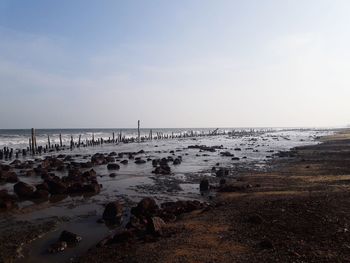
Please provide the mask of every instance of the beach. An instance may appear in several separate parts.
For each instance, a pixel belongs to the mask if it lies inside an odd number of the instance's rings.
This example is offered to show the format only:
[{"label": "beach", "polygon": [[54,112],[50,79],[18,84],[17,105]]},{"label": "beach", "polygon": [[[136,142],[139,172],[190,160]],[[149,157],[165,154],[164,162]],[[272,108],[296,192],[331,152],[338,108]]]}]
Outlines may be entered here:
[{"label": "beach", "polygon": [[[221,192],[209,208],[193,212],[185,216],[177,222],[167,225],[169,236],[148,243],[135,241],[102,248],[94,248],[78,262],[346,262],[350,261],[349,237],[350,209],[349,203],[350,143],[350,131],[344,131],[337,135],[322,138],[322,144],[295,148],[283,158],[274,160],[270,163],[272,170],[268,172],[249,172],[241,175],[231,183],[237,187],[228,192]],[[242,184],[249,187],[241,188]]]},{"label": "beach", "polygon": [[[309,220],[312,227],[316,218],[331,216],[340,220],[338,212],[329,210],[340,200],[345,199],[347,164],[343,159],[347,152],[347,135],[343,130],[295,130],[251,131],[242,134],[155,140],[139,143],[111,144],[51,153],[34,157],[28,156],[18,162],[12,160],[2,161],[2,179],[10,171],[15,172],[19,180],[36,187],[44,182],[57,181],[67,187],[63,193],[56,192],[57,188],[49,187],[46,198],[21,197],[1,212],[1,257],[4,262],[208,262],[259,262],[270,259],[287,261],[311,259],[320,262],[335,253],[345,252],[340,247],[325,256],[318,243],[312,244],[321,253],[310,256],[298,242],[303,239],[307,247],[309,235],[298,229],[292,230],[296,218],[300,218],[299,226],[306,230],[310,227],[301,223]],[[149,216],[161,218],[164,222],[162,234],[152,235],[139,226],[132,237],[121,242],[114,242],[112,237],[125,230],[135,229],[129,226],[132,218],[143,216],[132,211],[145,198],[152,198],[159,208]],[[49,253],[50,247],[56,243],[62,231],[70,231],[83,238],[79,243],[65,248],[63,252]],[[121,223],[109,224],[101,219],[107,203],[118,201],[122,208]],[[292,252],[286,251],[287,242],[283,238],[287,233],[293,230],[290,242],[294,247]],[[3,182],[2,187],[12,197],[15,182]],[[19,167],[31,161],[32,167]],[[324,231],[322,226],[318,226],[318,231]],[[96,248],[105,239],[104,245]],[[320,239],[314,233],[313,239]],[[85,167],[91,161],[91,167]],[[314,205],[321,203],[322,207]]]}]

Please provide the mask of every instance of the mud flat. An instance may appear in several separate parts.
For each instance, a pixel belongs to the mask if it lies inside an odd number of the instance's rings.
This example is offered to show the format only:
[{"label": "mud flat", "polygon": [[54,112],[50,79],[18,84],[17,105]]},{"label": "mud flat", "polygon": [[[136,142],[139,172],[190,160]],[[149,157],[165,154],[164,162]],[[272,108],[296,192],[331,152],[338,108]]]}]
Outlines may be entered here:
[{"label": "mud flat", "polygon": [[[70,151],[25,158],[1,163],[1,222],[0,226],[1,260],[5,262],[142,262],[203,262],[204,257],[216,262],[221,260],[218,254],[230,258],[231,253],[239,254],[230,246],[236,246],[240,251],[251,250],[256,246],[246,229],[242,234],[235,222],[241,222],[245,212],[263,212],[259,204],[287,194],[291,196],[316,195],[316,183],[305,183],[304,173],[287,174],[293,168],[305,166],[305,171],[310,172],[316,167],[323,171],[320,166],[328,161],[328,153],[321,154],[325,144],[334,144],[333,140],[320,145],[318,139],[333,132],[331,131],[304,130],[245,134],[239,137],[229,136],[149,142]],[[262,247],[273,247],[262,251],[266,254],[277,249],[276,240],[264,233],[257,242],[262,242]],[[254,226],[242,224],[249,229],[263,226],[270,219],[262,214],[247,221],[260,221]],[[340,155],[346,152],[337,150],[344,143],[342,138],[332,150]],[[311,148],[301,148],[288,152],[292,147],[312,144]],[[338,172],[342,173],[344,167],[337,163]],[[307,162],[312,159],[315,165]],[[328,180],[323,183],[328,186]]]}]

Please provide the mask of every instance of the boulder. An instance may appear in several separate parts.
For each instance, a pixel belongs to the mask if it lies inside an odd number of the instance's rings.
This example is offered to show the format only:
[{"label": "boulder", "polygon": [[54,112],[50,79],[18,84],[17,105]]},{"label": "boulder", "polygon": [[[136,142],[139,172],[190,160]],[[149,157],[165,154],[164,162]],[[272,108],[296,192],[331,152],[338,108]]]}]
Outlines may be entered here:
[{"label": "boulder", "polygon": [[38,199],[48,199],[49,195],[49,192],[46,190],[37,189],[33,194],[33,198]]},{"label": "boulder", "polygon": [[163,232],[162,231],[166,224],[160,217],[152,217],[151,220],[148,221],[147,229],[150,234],[157,236],[161,236]]},{"label": "boulder", "polygon": [[146,217],[153,216],[159,209],[159,208],[154,199],[149,197],[145,197],[147,198],[143,198],[138,204],[137,207],[132,209],[132,213],[137,216]]},{"label": "boulder", "polygon": [[232,157],[235,156],[231,153],[227,151],[223,152],[221,152],[220,155],[223,156],[228,157]]},{"label": "boulder", "polygon": [[46,182],[49,188],[49,192],[52,194],[65,194],[67,192],[67,188],[65,184],[59,181],[52,180],[48,180],[44,182]]},{"label": "boulder", "polygon": [[201,193],[203,191],[208,191],[209,189],[209,183],[208,179],[202,179],[200,183],[200,189]]},{"label": "boulder", "polygon": [[68,244],[75,244],[79,243],[82,239],[82,237],[78,236],[78,235],[68,231],[63,230],[65,231],[62,231],[58,241],[65,242]]},{"label": "boulder", "polygon": [[102,216],[105,221],[112,223],[119,223],[121,218],[123,214],[123,207],[121,203],[117,201],[113,202],[111,202],[107,204],[103,213],[103,216]]},{"label": "boulder", "polygon": [[50,245],[49,249],[48,247],[48,252],[51,253],[56,253],[64,251],[67,247],[67,243],[63,241],[58,241]]},{"label": "boulder", "polygon": [[21,198],[32,198],[34,191],[34,187],[30,185],[23,182],[19,182],[14,185],[14,192]]},{"label": "boulder", "polygon": [[217,177],[221,177],[229,175],[229,170],[224,168],[220,168],[217,172],[216,170],[216,175]]},{"label": "boulder", "polygon": [[125,165],[128,164],[128,160],[124,159],[126,160],[122,160],[120,163]]},{"label": "boulder", "polygon": [[120,166],[116,163],[110,163],[107,165],[107,169],[110,170],[116,170],[120,169]]}]

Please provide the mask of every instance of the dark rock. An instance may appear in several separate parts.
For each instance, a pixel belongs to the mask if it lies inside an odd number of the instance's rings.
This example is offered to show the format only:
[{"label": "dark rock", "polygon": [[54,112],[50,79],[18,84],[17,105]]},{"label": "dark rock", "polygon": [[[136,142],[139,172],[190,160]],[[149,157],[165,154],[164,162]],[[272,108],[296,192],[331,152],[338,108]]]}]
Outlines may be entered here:
[{"label": "dark rock", "polygon": [[173,162],[174,165],[178,165],[181,164],[181,160],[178,158],[176,158]]},{"label": "dark rock", "polygon": [[19,182],[14,185],[14,192],[21,198],[32,198],[34,191],[34,187],[30,185],[23,182]]},{"label": "dark rock", "polygon": [[135,161],[135,164],[142,164],[146,163],[146,161],[142,159],[139,159]]},{"label": "dark rock", "polygon": [[91,177],[96,177],[97,174],[95,170],[93,169],[90,170],[85,172],[81,175],[84,177],[90,178]]},{"label": "dark rock", "polygon": [[95,194],[98,194],[99,193],[101,189],[101,184],[100,186],[97,182],[93,182],[88,184],[83,185],[83,192]]},{"label": "dark rock", "polygon": [[223,156],[228,157],[232,157],[235,156],[231,153],[227,151],[223,152],[221,152],[220,155]]},{"label": "dark rock", "polygon": [[238,157],[233,157],[231,160],[235,161],[239,161],[241,159]]},{"label": "dark rock", "polygon": [[100,165],[107,164],[107,160],[106,160],[104,155],[99,153],[94,154],[91,158],[91,163],[95,165]]},{"label": "dark rock", "polygon": [[258,225],[263,223],[263,220],[261,216],[259,215],[250,215],[252,216],[248,216],[245,221],[246,222],[252,224],[254,224]]},{"label": "dark rock", "polygon": [[113,178],[117,176],[117,174],[115,173],[111,173],[109,176]]},{"label": "dark rock", "polygon": [[33,194],[33,198],[38,199],[48,199],[49,195],[49,192],[46,190],[37,189]]},{"label": "dark rock", "polygon": [[132,213],[137,216],[148,217],[153,215],[157,212],[159,208],[154,199],[149,197],[145,197],[147,198],[143,198],[138,204],[137,207],[132,209]]},{"label": "dark rock", "polygon": [[265,239],[261,241],[258,245],[262,250],[269,249],[273,249],[274,247],[272,243],[269,239]]},{"label": "dark rock", "polygon": [[117,201],[113,202],[111,202],[107,204],[103,213],[103,216],[102,216],[104,220],[109,222],[112,223],[119,223],[121,218],[123,214],[123,207],[121,203]]},{"label": "dark rock", "polygon": [[65,194],[67,192],[67,188],[65,184],[59,181],[51,180],[46,180],[47,186],[48,184],[49,192],[52,194]]},{"label": "dark rock", "polygon": [[217,172],[216,170],[216,175],[217,177],[221,177],[229,175],[229,170],[224,168],[220,168]]},{"label": "dark rock", "polygon": [[119,162],[125,165],[128,164],[128,160],[124,159],[126,160],[121,160],[123,161]]},{"label": "dark rock", "polygon": [[48,248],[48,252],[51,253],[56,253],[64,251],[67,247],[67,243],[63,241],[58,241],[54,243]]},{"label": "dark rock", "polygon": [[0,172],[0,182],[13,183],[15,183],[19,181],[17,175],[14,171],[4,171]]},{"label": "dark rock", "polygon": [[113,237],[108,243],[123,243],[128,241],[134,238],[135,236],[134,232],[130,230],[124,230],[117,232]]},{"label": "dark rock", "polygon": [[162,229],[166,226],[166,223],[159,217],[152,217],[151,220],[149,220],[147,227],[148,232],[153,235],[157,236],[161,236],[163,232],[162,233]]},{"label": "dark rock", "polygon": [[110,170],[116,170],[120,169],[120,166],[118,164],[114,163],[110,163],[107,165],[107,169]]},{"label": "dark rock", "polygon": [[203,191],[208,191],[209,189],[209,180],[207,179],[202,179],[200,183],[200,189],[201,193]]},{"label": "dark rock", "polygon": [[68,244],[75,244],[79,243],[82,239],[83,238],[71,232],[67,231],[63,230],[65,231],[62,231],[58,241],[65,242]]}]

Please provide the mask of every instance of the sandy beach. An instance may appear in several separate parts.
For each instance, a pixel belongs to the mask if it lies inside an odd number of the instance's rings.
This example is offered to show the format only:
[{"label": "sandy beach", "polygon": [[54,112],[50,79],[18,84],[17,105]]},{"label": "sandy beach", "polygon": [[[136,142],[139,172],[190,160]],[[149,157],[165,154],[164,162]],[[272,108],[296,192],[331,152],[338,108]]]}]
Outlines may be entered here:
[{"label": "sandy beach", "polygon": [[[1,179],[13,180],[4,182],[1,198],[2,209],[0,225],[1,260],[5,262],[212,262],[323,262],[348,260],[347,247],[347,186],[349,170],[350,132],[346,130],[320,131],[276,131],[278,132],[249,133],[239,136],[224,136],[178,140],[166,140],[149,143],[133,144],[86,149],[40,157],[32,160],[11,161],[2,164]],[[15,189],[18,181],[23,182],[30,188],[34,186],[30,195]],[[63,231],[67,231],[72,235],[67,237],[68,246],[60,241]],[[112,223],[106,210],[112,206]]]},{"label": "sandy beach", "polygon": [[94,248],[77,262],[350,262],[350,238],[349,234],[350,214],[349,192],[350,154],[350,131],[344,131],[333,136],[322,138],[323,144],[296,148],[279,159],[271,161],[272,171],[264,173],[248,172],[230,183],[233,187],[225,187],[207,208],[187,214],[177,221],[166,225],[164,236],[150,242],[132,239],[128,241],[99,248]]}]

